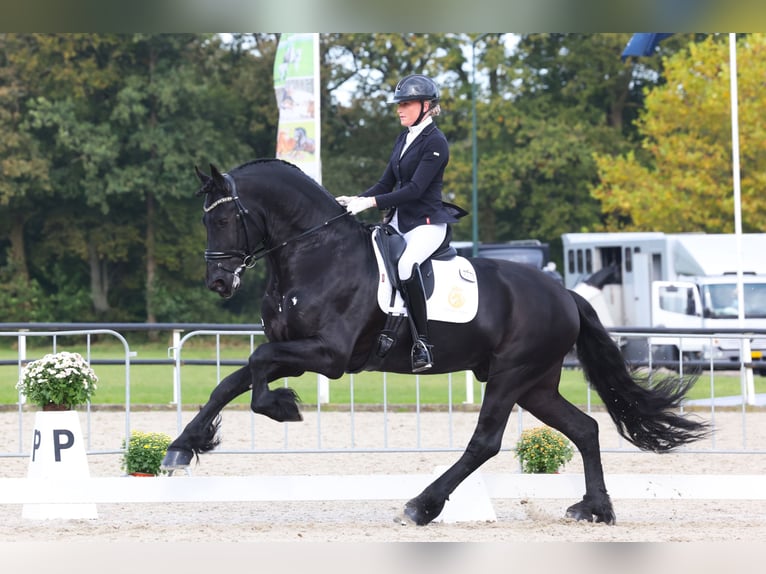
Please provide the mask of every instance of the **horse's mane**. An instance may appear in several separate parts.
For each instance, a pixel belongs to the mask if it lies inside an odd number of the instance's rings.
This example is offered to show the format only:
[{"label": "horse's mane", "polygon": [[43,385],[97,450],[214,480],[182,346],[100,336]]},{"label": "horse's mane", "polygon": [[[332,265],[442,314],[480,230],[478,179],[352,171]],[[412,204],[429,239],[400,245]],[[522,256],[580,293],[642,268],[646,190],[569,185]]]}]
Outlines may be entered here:
[{"label": "horse's mane", "polygon": [[[332,197],[328,190],[308,175],[296,165],[287,161],[277,158],[259,158],[241,164],[228,171],[231,172],[244,169],[260,164],[275,164],[291,168],[295,170],[294,174],[299,176],[305,178],[307,182],[316,186]],[[203,195],[212,191],[215,189],[215,181],[211,178],[197,191],[196,196]]]}]

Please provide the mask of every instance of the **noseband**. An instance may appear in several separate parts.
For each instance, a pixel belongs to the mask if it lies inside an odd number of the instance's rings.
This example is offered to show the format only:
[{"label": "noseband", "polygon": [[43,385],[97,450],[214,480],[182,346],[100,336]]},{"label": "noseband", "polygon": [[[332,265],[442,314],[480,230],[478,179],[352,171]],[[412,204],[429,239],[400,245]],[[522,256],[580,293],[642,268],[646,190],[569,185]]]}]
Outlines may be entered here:
[{"label": "noseband", "polygon": [[[205,250],[204,255],[206,261],[219,261],[218,267],[234,275],[237,280],[245,268],[253,268],[258,258],[257,254],[259,249],[251,250],[246,221],[244,220],[249,211],[243,207],[237,192],[236,184],[233,178],[226,172],[223,176],[227,184],[228,190],[231,195],[220,198],[212,203],[208,206],[203,206],[203,212],[208,213],[220,205],[233,201],[237,210],[237,218],[241,223],[245,240],[245,250],[233,250],[217,251]],[[243,261],[235,270],[226,269],[220,261],[233,258],[238,258]]]},{"label": "noseband", "polygon": [[322,223],[307,230],[270,248],[265,245],[267,235],[263,235],[262,244],[256,248],[251,250],[247,226],[245,219],[249,212],[242,204],[238,195],[235,181],[230,174],[224,172],[223,176],[227,184],[228,190],[231,195],[220,198],[207,206],[203,206],[203,210],[206,214],[224,203],[233,201],[237,210],[237,217],[242,225],[245,241],[245,250],[233,250],[217,251],[205,250],[204,255],[206,262],[217,261],[239,258],[243,262],[233,271],[223,267],[222,263],[218,262],[218,267],[233,274],[237,280],[245,269],[253,268],[257,261],[291,243],[312,234],[333,222],[349,214],[345,209],[339,214]]}]

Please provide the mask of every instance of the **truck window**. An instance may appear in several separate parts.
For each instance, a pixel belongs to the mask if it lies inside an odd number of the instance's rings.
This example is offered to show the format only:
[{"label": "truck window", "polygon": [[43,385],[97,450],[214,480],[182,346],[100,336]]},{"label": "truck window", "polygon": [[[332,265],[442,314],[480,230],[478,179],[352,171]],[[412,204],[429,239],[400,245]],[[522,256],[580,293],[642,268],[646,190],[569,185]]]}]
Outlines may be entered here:
[{"label": "truck window", "polygon": [[738,298],[736,285],[731,283],[724,284],[714,284],[705,286],[706,294],[705,300],[710,305],[706,311],[708,316],[715,318],[736,318],[738,315]]},{"label": "truck window", "polygon": [[751,318],[766,318],[766,284],[745,284],[745,316]]},{"label": "truck window", "polygon": [[693,292],[691,288],[681,288],[674,286],[664,286],[659,288],[659,304],[661,309],[666,311],[688,315],[695,315],[695,309]]},{"label": "truck window", "polygon": [[[725,283],[723,284],[713,284],[705,286],[705,295],[706,311],[709,316],[717,318],[738,318],[738,300],[736,284]],[[746,283],[742,286],[744,290],[745,318],[766,318],[766,284]]]}]

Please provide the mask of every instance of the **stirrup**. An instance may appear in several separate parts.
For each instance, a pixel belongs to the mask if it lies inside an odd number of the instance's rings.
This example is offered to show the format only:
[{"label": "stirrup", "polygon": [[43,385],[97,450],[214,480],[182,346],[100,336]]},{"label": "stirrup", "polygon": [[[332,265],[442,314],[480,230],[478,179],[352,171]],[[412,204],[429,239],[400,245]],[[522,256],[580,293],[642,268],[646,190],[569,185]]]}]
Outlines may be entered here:
[{"label": "stirrup", "polygon": [[425,371],[432,368],[433,364],[433,360],[431,354],[431,346],[424,339],[420,338],[414,342],[411,352],[412,372],[417,373]]}]

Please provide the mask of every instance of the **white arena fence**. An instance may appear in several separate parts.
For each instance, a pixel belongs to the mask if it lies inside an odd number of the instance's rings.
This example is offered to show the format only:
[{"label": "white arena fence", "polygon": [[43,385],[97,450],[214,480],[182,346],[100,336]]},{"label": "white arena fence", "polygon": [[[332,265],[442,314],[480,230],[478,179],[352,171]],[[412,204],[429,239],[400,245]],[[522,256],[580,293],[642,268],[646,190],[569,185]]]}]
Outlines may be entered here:
[{"label": "white arena fence", "polygon": [[[237,416],[249,416],[249,437],[226,435],[228,410],[224,409],[224,442],[213,454],[270,454],[344,452],[462,452],[471,433],[482,397],[482,387],[473,381],[470,373],[454,373],[442,376],[447,398],[443,405],[422,404],[420,389],[426,378],[441,377],[437,375],[412,375],[413,401],[406,406],[390,403],[387,397],[388,374],[378,372],[375,384],[379,385],[381,401],[374,404],[360,404],[354,399],[361,375],[350,375],[342,380],[329,382],[317,376],[315,402],[303,404],[305,421],[299,425],[278,425],[260,415],[239,411]],[[247,340],[251,351],[264,333],[258,325],[171,324],[20,324],[0,323],[0,337],[15,339],[19,351],[16,360],[2,360],[0,381],[5,385],[14,385],[24,365],[48,352],[62,350],[78,351],[97,368],[99,364],[121,364],[125,371],[125,401],[120,410],[125,416],[124,436],[130,436],[132,426],[131,365],[150,364],[173,365],[172,381],[157,381],[157,385],[173,385],[173,399],[170,406],[162,406],[169,417],[175,417],[175,428],[178,434],[197,408],[183,403],[183,375],[187,369],[213,365],[215,373],[210,388],[223,377],[229,368],[246,364],[247,357],[235,360],[223,358],[222,350],[232,338]],[[766,453],[762,445],[751,439],[748,421],[759,414],[763,396],[753,391],[763,383],[763,376],[753,376],[752,364],[741,361],[737,368],[726,372],[727,376],[740,375],[741,393],[723,398],[716,391],[716,380],[723,373],[710,364],[696,384],[710,386],[709,398],[696,401],[686,407],[715,426],[718,418],[736,416],[739,422],[734,429],[727,427],[725,437],[716,432],[708,439],[678,452],[742,454]],[[122,331],[157,331],[173,333],[167,359],[140,359],[131,349]],[[5,437],[0,440],[0,457],[28,457],[30,449],[30,409],[20,398],[15,405],[0,405],[17,413],[18,421],[15,438]],[[601,452],[637,453],[637,449],[612,432],[611,423],[601,407],[593,403],[589,389],[586,404],[580,406],[600,421],[602,432]],[[87,455],[122,453],[120,446],[123,436],[110,439],[115,448],[96,449],[92,445],[94,411],[102,408],[86,404],[84,429]],[[508,425],[502,450],[512,450],[522,429],[537,424],[533,417],[516,408]],[[185,350],[192,339],[213,340],[213,356],[208,360],[184,359]],[[111,358],[91,358],[91,350],[94,339],[115,338],[123,351]],[[325,418],[338,410],[344,413],[345,427],[342,433],[325,431]],[[616,339],[644,339],[657,334],[657,330],[631,331],[614,331]],[[339,393],[340,384],[347,385],[343,390],[349,397],[348,403],[341,405],[332,401],[331,393]],[[715,338],[721,333],[697,332],[672,333],[672,336]],[[27,354],[27,340],[49,341],[49,351],[36,344],[33,357]],[[726,331],[726,338],[750,338],[752,333]],[[682,372],[692,367],[682,361],[676,368]],[[576,368],[576,362],[567,362],[567,368]],[[291,386],[291,380],[284,380],[284,386]]]}]

